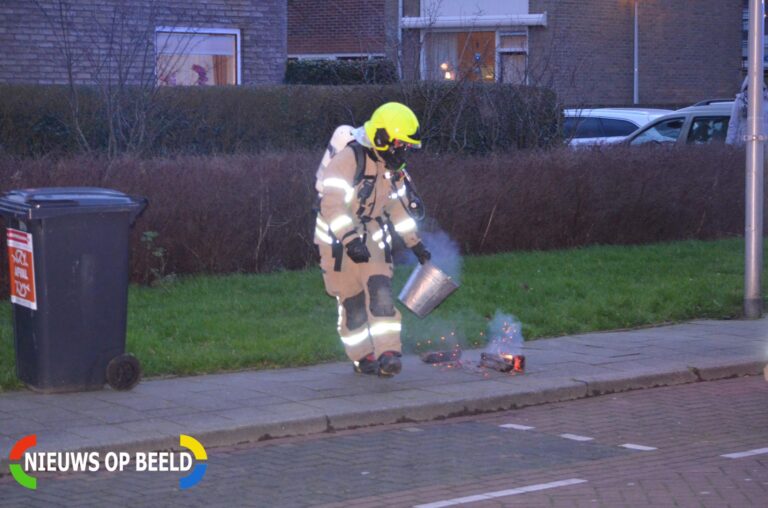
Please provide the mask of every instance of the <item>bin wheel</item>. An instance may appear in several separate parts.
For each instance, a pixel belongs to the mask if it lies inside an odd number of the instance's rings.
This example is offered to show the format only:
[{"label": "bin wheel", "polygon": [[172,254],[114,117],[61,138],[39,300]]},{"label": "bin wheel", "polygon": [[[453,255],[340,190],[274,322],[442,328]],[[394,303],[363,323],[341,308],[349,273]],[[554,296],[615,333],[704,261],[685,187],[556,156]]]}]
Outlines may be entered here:
[{"label": "bin wheel", "polygon": [[112,359],[107,366],[106,377],[108,383],[114,390],[130,390],[139,382],[141,375],[141,369],[139,360],[131,354],[123,354]]}]

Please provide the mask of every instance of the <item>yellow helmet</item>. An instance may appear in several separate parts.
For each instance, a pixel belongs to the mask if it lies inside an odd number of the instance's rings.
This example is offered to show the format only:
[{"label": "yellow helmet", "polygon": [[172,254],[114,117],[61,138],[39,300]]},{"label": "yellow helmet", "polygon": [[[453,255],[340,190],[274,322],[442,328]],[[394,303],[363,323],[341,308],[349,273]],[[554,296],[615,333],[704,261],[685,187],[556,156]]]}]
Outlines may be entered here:
[{"label": "yellow helmet", "polygon": [[418,119],[411,109],[403,104],[395,102],[390,102],[384,104],[375,110],[370,119],[363,125],[367,136],[386,163],[388,169],[398,170],[404,167],[406,151],[410,147],[419,148],[421,144]]}]

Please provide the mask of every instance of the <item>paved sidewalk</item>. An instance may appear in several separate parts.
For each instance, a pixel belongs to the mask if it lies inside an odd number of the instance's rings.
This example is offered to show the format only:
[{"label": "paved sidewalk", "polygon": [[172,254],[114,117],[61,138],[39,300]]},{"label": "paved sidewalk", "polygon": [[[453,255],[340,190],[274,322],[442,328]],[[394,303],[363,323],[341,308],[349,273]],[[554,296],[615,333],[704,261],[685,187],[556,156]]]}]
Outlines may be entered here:
[{"label": "paved sidewalk", "polygon": [[10,448],[21,436],[37,433],[38,451],[131,451],[178,448],[179,433],[193,435],[209,448],[275,437],[325,432],[330,430],[407,421],[419,421],[582,398],[607,393],[748,375],[761,375],[768,360],[768,318],[750,321],[697,321],[684,324],[628,331],[585,334],[525,343],[526,374],[508,375],[478,367],[480,350],[465,351],[461,366],[451,368],[425,365],[416,356],[405,356],[403,373],[391,380],[353,374],[350,363],[337,363],[303,368],[246,372],[144,381],[130,392],[103,391],[45,396],[27,391],[0,393],[0,465],[6,465]]}]

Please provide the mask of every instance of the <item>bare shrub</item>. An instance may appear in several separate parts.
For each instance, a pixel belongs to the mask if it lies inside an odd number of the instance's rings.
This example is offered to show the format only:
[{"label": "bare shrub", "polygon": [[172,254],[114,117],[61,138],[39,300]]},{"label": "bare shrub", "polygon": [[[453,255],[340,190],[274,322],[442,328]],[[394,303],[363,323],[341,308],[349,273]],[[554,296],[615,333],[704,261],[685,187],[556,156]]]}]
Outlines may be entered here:
[{"label": "bare shrub", "polygon": [[[98,87],[77,86],[79,124],[73,125],[68,104],[69,88],[61,86],[0,85],[0,153],[21,157],[72,154],[84,148],[79,138],[87,139],[89,151],[114,157],[128,153],[143,156],[232,154],[323,148],[334,129],[341,124],[361,125],[384,102],[401,100],[413,108],[424,127],[423,138],[426,149],[431,152],[458,151],[481,153],[547,146],[553,143],[559,116],[554,93],[540,88],[490,83],[441,83],[420,82],[398,85],[319,86],[299,85],[236,87],[152,87],[151,105],[141,117],[140,128],[131,123],[137,133],[132,142],[115,145],[116,131],[105,111],[110,105]],[[142,88],[126,87],[121,93],[124,100],[142,101]]]},{"label": "bare shrub", "polygon": [[[595,244],[635,244],[693,238],[708,239],[742,234],[744,225],[744,156],[742,152],[724,146],[677,149],[624,147],[578,150],[529,151],[481,157],[416,153],[409,167],[427,205],[428,215],[461,245],[463,252],[476,254],[518,250],[556,249]],[[114,160],[84,156],[57,160],[0,158],[0,189],[52,186],[104,186],[149,198],[150,206],[133,229],[132,280],[144,283],[148,274],[161,275],[195,273],[261,272],[308,267],[317,263],[312,238],[313,227],[314,173],[320,153],[304,151],[255,155],[142,159],[125,157]],[[152,232],[151,248],[162,249],[162,260],[147,254],[146,232]],[[5,278],[0,287],[8,288]]]},{"label": "bare shrub", "polygon": [[744,157],[742,152],[721,147],[692,147],[683,149],[611,147],[581,150],[562,149],[545,152],[517,152],[509,155],[469,158],[451,155],[421,161],[422,170],[412,171],[434,218],[455,238],[459,239],[466,252],[483,253],[519,250],[567,248],[591,244],[632,244],[693,238],[712,238],[741,234],[743,230]]}]

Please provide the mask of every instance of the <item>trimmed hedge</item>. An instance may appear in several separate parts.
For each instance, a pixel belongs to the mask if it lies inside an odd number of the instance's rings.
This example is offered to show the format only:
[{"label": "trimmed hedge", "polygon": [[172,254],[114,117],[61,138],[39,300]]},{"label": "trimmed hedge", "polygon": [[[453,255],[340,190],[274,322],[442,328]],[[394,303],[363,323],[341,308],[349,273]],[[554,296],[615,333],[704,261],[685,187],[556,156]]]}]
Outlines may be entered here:
[{"label": "trimmed hedge", "polygon": [[[484,157],[449,155],[414,154],[410,171],[427,207],[429,230],[437,224],[460,245],[464,253],[478,254],[517,250],[560,249],[593,244],[635,244],[685,239],[709,239],[743,234],[744,219],[744,151],[721,146],[678,149],[658,148],[532,151]],[[132,248],[132,280],[145,283],[169,274],[247,272],[265,272],[314,266],[317,260],[313,239],[314,175],[322,150],[245,156],[191,157],[145,159],[125,158],[112,161],[83,157],[57,160],[20,160],[0,157],[0,189],[48,186],[103,186],[149,197],[150,206],[135,226]],[[0,290],[7,290],[7,270],[0,270]]]},{"label": "trimmed hedge", "polygon": [[352,61],[336,60],[288,60],[285,78],[285,84],[328,85],[390,84],[398,82],[397,70],[393,62],[386,59],[376,59],[374,60],[356,60]]},{"label": "trimmed hedge", "polygon": [[[147,109],[134,107],[147,99],[140,89],[130,89],[122,96],[123,114],[116,123],[126,132],[142,132],[142,142],[133,153],[140,156],[233,154],[283,150],[324,148],[335,127],[341,124],[361,125],[379,105],[387,101],[402,101],[413,108],[422,123],[425,148],[433,152],[458,151],[478,153],[547,146],[554,143],[559,115],[552,92],[541,89],[500,84],[469,83],[457,84],[417,82],[409,85],[313,86],[306,85],[243,87],[174,87],[156,89]],[[71,94],[66,86],[0,85],[0,154],[23,157],[56,156],[78,153],[81,149],[70,104]],[[78,118],[83,134],[92,152],[106,152],[110,139],[104,95],[95,87],[78,87]]]}]

